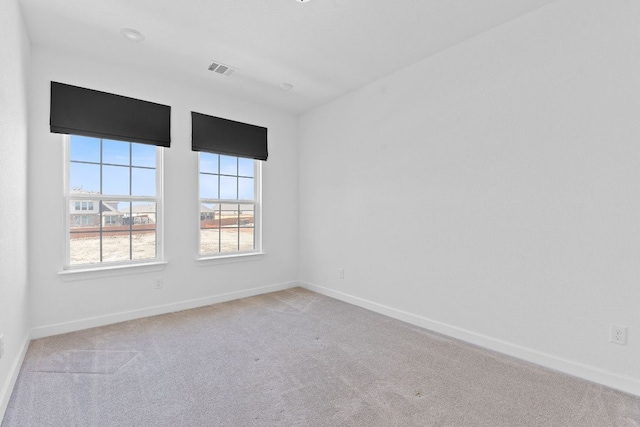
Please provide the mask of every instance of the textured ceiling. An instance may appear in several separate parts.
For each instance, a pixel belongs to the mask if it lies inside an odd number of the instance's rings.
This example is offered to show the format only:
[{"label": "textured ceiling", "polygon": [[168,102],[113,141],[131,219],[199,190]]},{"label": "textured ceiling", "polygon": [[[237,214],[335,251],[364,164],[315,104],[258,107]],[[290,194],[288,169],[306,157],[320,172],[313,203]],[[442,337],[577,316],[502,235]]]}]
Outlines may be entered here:
[{"label": "textured ceiling", "polygon": [[[550,3],[555,0],[352,0],[312,0],[307,3],[285,0],[20,0],[31,40],[33,44],[161,69],[172,76],[210,87],[212,91],[299,114],[376,80],[498,25]],[[240,69],[230,77],[214,74],[206,69],[214,59]],[[147,37],[143,43],[133,43],[124,39],[118,31],[124,27],[135,28]],[[291,91],[283,91],[280,86],[284,81],[294,86]]]}]

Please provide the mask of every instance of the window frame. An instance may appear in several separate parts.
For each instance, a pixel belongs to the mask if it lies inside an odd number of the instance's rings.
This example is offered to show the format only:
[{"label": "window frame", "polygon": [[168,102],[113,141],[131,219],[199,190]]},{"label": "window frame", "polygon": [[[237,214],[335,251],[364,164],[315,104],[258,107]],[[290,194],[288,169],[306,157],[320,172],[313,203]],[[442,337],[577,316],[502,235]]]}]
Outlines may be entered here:
[{"label": "window frame", "polygon": [[[197,261],[218,260],[241,260],[245,258],[264,254],[262,243],[262,161],[254,159],[248,159],[253,161],[254,169],[254,200],[238,199],[224,199],[200,198],[201,153],[207,153],[209,152],[197,151],[197,167],[196,171],[197,185],[197,255]],[[206,203],[227,204],[252,204],[254,208],[254,249],[249,251],[206,253],[201,253],[201,206]],[[221,156],[241,158],[243,157],[219,153],[208,153]]]},{"label": "window frame", "polygon": [[[72,135],[61,135],[63,139],[64,152],[63,169],[64,176],[63,183],[64,221],[64,258],[63,271],[97,271],[107,269],[112,270],[112,268],[152,265],[164,262],[164,175],[163,171],[164,161],[164,151],[161,146],[155,146],[156,153],[155,176],[156,194],[153,196],[109,195],[84,194],[71,193],[70,184],[70,170],[71,160],[70,155],[71,139]],[[70,257],[71,205],[71,200],[78,201],[95,202],[96,200],[101,201],[156,202],[156,222],[155,226],[156,236],[156,254],[155,258],[118,261],[102,261],[95,263],[78,264],[72,265]],[[89,211],[81,211],[77,214]]]}]

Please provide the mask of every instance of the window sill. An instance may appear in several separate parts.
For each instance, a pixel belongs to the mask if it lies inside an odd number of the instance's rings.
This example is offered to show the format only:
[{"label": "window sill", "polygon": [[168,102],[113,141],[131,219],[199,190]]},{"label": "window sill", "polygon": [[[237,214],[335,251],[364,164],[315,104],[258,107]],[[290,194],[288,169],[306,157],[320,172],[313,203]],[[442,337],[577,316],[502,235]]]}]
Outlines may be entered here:
[{"label": "window sill", "polygon": [[204,267],[205,266],[243,262],[250,261],[256,261],[263,257],[267,253],[263,252],[251,252],[253,253],[233,254],[229,255],[209,256],[203,256],[196,259],[198,266]]},{"label": "window sill", "polygon": [[160,271],[164,269],[168,262],[164,261],[152,261],[152,262],[129,264],[113,265],[109,266],[64,270],[57,273],[66,282],[101,278],[144,273]]}]

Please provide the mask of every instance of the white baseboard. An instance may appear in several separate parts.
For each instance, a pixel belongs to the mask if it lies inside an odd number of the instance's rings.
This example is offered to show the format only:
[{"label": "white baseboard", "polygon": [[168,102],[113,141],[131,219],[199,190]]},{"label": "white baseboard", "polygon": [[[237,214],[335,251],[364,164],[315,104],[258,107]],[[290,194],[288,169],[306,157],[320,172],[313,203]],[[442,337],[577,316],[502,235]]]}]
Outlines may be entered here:
[{"label": "white baseboard", "polygon": [[73,321],[49,325],[33,328],[31,332],[31,338],[34,339],[112,324],[130,320],[174,312],[253,296],[277,291],[287,289],[298,286],[298,282],[288,282],[280,284],[271,285],[239,291],[227,293],[151,307],[140,309],[81,319]]},{"label": "white baseboard", "polygon": [[13,390],[30,342],[30,337],[28,334],[24,340],[20,351],[15,358],[9,372],[9,374],[5,382],[0,389],[0,424],[1,424],[8,405]]},{"label": "white baseboard", "polygon": [[640,396],[640,380],[634,378],[623,376],[588,365],[534,350],[460,328],[387,306],[317,285],[305,282],[299,282],[300,286],[315,292],[370,310],[417,326],[520,359],[548,368],[635,395]]}]

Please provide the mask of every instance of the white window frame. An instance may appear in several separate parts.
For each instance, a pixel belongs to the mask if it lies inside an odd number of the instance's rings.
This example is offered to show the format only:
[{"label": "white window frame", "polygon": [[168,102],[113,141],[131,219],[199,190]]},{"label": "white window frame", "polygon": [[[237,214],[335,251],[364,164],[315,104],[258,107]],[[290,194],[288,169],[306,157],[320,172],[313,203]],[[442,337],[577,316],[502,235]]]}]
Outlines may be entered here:
[{"label": "white window frame", "polygon": [[[71,193],[69,186],[70,180],[70,135],[62,135],[64,147],[64,177],[63,181],[64,217],[64,242],[65,247],[63,271],[89,271],[112,270],[112,268],[152,265],[160,263],[164,264],[164,195],[163,180],[164,150],[156,145],[156,196],[148,196],[108,195],[83,194]],[[142,260],[111,261],[85,264],[71,265],[70,261],[71,201],[96,201],[96,199],[106,201],[129,201],[133,202],[140,201],[145,202],[152,201],[156,202],[156,257]],[[76,214],[81,214],[89,211],[80,211]]]},{"label": "white window frame", "polygon": [[[197,204],[197,233],[198,237],[197,246],[197,251],[198,255],[197,260],[202,261],[229,260],[241,260],[244,258],[264,254],[262,243],[262,162],[258,160],[253,159],[254,169],[254,200],[230,199],[222,199],[200,198],[200,185],[201,159],[200,152],[197,152],[198,161],[197,164],[196,176],[198,184]],[[206,203],[227,204],[253,204],[254,208],[254,249],[250,251],[225,252],[215,253],[201,253],[201,231],[200,224],[201,206]],[[221,154],[217,155],[232,157],[240,157]]]}]

